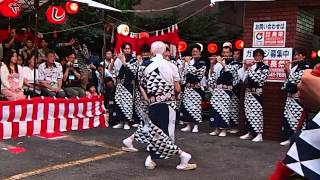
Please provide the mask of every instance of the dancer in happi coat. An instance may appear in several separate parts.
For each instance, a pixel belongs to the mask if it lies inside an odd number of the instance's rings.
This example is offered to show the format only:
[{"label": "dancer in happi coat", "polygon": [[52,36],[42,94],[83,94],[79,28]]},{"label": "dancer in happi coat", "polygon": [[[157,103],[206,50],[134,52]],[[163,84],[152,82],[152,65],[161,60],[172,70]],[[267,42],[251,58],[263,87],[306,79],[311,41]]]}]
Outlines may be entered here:
[{"label": "dancer in happi coat", "polygon": [[[211,93],[212,94],[214,93],[214,89],[216,88],[216,84],[217,76],[215,66],[217,63],[216,59],[217,60],[215,56],[209,58],[210,60],[210,68],[208,72],[208,89]],[[213,96],[211,96],[210,100],[210,104],[211,106],[213,105],[215,100]]]},{"label": "dancer in happi coat", "polygon": [[113,70],[116,74],[117,78],[116,79],[116,88],[114,100],[115,102],[113,111],[111,114],[111,119],[119,122],[120,123],[112,127],[115,128],[122,128],[127,130],[130,129],[129,122],[133,121],[133,109],[135,84],[134,82],[136,76],[138,65],[137,67],[136,59],[132,55],[132,46],[128,43],[124,43],[121,48],[123,53],[120,53],[117,59],[111,62],[109,69]]},{"label": "dancer in happi coat", "polygon": [[[186,132],[191,131],[195,133],[199,132],[198,127],[199,124],[202,120],[202,114],[201,103],[204,96],[204,92],[201,87],[201,82],[205,75],[206,68],[206,64],[204,60],[202,60],[201,55],[201,48],[199,45],[195,45],[192,49],[192,59],[189,57],[185,57],[185,61],[186,81],[186,87],[184,91],[183,97],[180,109],[180,116],[181,120],[185,122],[186,126],[180,131]],[[193,124],[193,129],[192,127]]]},{"label": "dancer in happi coat", "polygon": [[300,81],[303,74],[305,70],[309,68],[309,65],[306,60],[306,56],[307,54],[306,49],[302,48],[295,48],[294,51],[293,61],[292,64],[294,65],[290,70],[289,67],[289,62],[285,64],[285,69],[287,76],[284,85],[282,89],[287,93],[287,98],[284,113],[283,131],[283,135],[286,140],[280,143],[280,145],[287,146],[285,145],[290,145],[290,139],[292,135],[295,131],[297,127],[300,118],[303,110],[303,108],[298,96],[298,90],[297,86]]},{"label": "dancer in happi coat", "polygon": [[[307,123],[306,128],[302,131],[299,130],[301,125],[302,125],[303,121],[299,122],[299,126],[298,129],[292,137],[292,143],[283,161],[278,162],[276,169],[273,174],[269,178],[269,180],[301,179],[304,177],[304,179],[313,180],[320,180],[320,173],[319,169],[320,163],[320,101],[320,95],[319,91],[320,87],[320,63],[315,70],[311,70],[307,69],[302,76],[301,81],[298,85],[299,94],[299,98],[303,104],[306,109],[311,112],[315,112],[319,113],[309,122],[305,122]],[[302,177],[289,178],[295,174],[297,174]]]},{"label": "dancer in happi coat", "polygon": [[185,89],[186,85],[186,76],[185,65],[185,61],[184,57],[182,60],[181,55],[180,55],[176,62],[176,66],[177,65],[180,77],[180,83],[181,91],[177,96],[177,119],[180,125],[182,125],[185,123],[182,120],[182,115],[184,115],[180,113],[181,107],[182,102]]},{"label": "dancer in happi coat", "polygon": [[214,66],[215,71],[216,75],[216,86],[213,91],[212,96],[210,102],[211,106],[210,111],[210,126],[216,129],[209,135],[215,136],[217,135],[224,138],[227,134],[227,130],[230,126],[231,122],[236,121],[236,118],[231,118],[232,113],[237,114],[233,108],[235,108],[232,101],[233,91],[234,77],[237,72],[239,67],[237,62],[233,61],[232,54],[231,43],[224,43],[222,53],[222,57],[218,56],[216,58],[217,63]]},{"label": "dancer in happi coat", "polygon": [[239,70],[240,77],[244,81],[246,86],[245,99],[244,106],[245,104],[245,119],[246,129],[248,133],[240,137],[240,139],[252,139],[253,142],[263,142],[262,132],[263,134],[263,116],[262,97],[262,93],[263,95],[262,89],[268,77],[269,73],[269,66],[263,63],[264,55],[265,55],[263,49],[256,49],[253,53],[254,61],[255,59],[254,65],[250,64],[244,64],[243,68]]},{"label": "dancer in happi coat", "polygon": [[173,56],[171,54],[170,44],[166,43],[166,50],[164,54],[164,59],[165,59],[170,62],[177,66],[179,71],[180,79],[180,83],[181,91],[176,97],[176,114],[177,118],[175,119],[179,120],[179,124],[183,124],[183,122],[180,117],[180,110],[183,94],[185,87],[185,79],[182,79],[182,77],[185,77],[184,67],[181,60],[177,59]]},{"label": "dancer in happi coat", "polygon": [[136,88],[135,92],[134,109],[134,115],[135,123],[139,124],[142,122],[143,122],[144,117],[144,113],[148,113],[148,104],[144,99],[139,88],[139,86],[142,76],[142,74],[145,68],[151,61],[150,62],[151,57],[150,52],[150,46],[146,44],[145,44],[140,47],[141,57],[140,55],[141,60],[140,64],[138,66],[138,72],[136,78],[136,84],[135,88]]},{"label": "dancer in happi coat", "polygon": [[196,168],[196,164],[189,164],[189,160],[191,159],[191,155],[181,150],[178,146],[174,144],[175,112],[175,93],[179,93],[180,89],[178,68],[173,64],[167,61],[162,57],[165,50],[165,44],[161,42],[154,42],[151,46],[151,53],[156,56],[151,59],[152,62],[147,66],[143,72],[141,86],[143,90],[144,97],[149,101],[149,116],[145,116],[149,118],[149,125],[139,129],[136,133],[135,136],[138,141],[142,141],[147,143],[150,151],[149,150],[150,155],[145,159],[145,167],[148,169],[154,169],[156,166],[155,159],[167,159],[175,155],[179,155],[181,162],[176,168],[179,170],[190,170]]},{"label": "dancer in happi coat", "polygon": [[[133,146],[133,142],[135,138],[135,133],[140,133],[142,129],[143,128],[147,128],[149,124],[148,119],[147,121],[148,109],[149,104],[146,100],[145,95],[141,93],[144,92],[141,88],[140,84],[142,80],[143,76],[144,69],[152,62],[151,60],[150,49],[149,45],[142,45],[140,48],[141,56],[138,58],[141,58],[141,63],[138,67],[138,71],[136,79],[136,84],[135,99],[134,101],[135,105],[134,109],[135,113],[137,119],[138,127],[137,131],[127,138],[122,141],[123,145],[122,150],[129,152],[136,152],[139,150]],[[148,142],[143,140],[147,138],[142,138],[142,136],[141,135],[141,139],[138,141],[142,143],[146,143]]]},{"label": "dancer in happi coat", "polygon": [[240,61],[241,57],[241,51],[239,50],[234,50],[233,52],[233,56],[232,60],[230,64],[232,66],[231,70],[233,75],[233,87],[231,99],[230,112],[230,124],[229,128],[227,132],[232,133],[230,134],[235,134],[239,132],[238,125],[239,125],[240,109],[241,83],[238,72],[241,67],[242,69],[242,62]]}]

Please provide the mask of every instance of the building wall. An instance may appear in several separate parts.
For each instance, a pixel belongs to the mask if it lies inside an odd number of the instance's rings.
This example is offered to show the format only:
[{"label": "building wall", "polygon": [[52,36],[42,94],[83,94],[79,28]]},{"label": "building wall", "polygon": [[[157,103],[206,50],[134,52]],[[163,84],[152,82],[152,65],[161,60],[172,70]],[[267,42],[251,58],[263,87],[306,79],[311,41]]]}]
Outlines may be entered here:
[{"label": "building wall", "polygon": [[[295,47],[300,46],[312,49],[312,39],[314,32],[314,27],[315,17],[310,13],[304,10],[309,5],[314,7],[314,5],[320,5],[320,1],[315,0],[313,1],[310,0],[305,2],[299,1],[290,1],[282,0],[284,1],[266,2],[251,2],[245,4],[245,14],[243,39],[244,39],[246,47],[252,47],[253,25],[254,22],[263,21],[287,21],[287,26],[286,47]],[[283,118],[283,113],[285,102],[285,93],[281,89],[282,83],[274,83],[268,82],[265,86],[263,96],[264,118],[264,137],[268,139],[281,139],[281,129]],[[304,9],[300,8],[299,3],[303,3]]]},{"label": "building wall", "polygon": [[300,8],[297,15],[297,19],[295,37],[294,46],[301,47],[305,47],[309,49],[312,49],[312,44],[314,33],[315,21],[315,17],[310,13]]}]

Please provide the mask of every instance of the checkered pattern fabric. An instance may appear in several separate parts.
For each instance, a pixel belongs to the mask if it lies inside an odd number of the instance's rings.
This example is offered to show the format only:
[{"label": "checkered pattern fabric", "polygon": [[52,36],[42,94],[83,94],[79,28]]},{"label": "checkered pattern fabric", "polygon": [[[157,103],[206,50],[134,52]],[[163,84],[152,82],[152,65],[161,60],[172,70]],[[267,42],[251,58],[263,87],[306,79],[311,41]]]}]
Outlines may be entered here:
[{"label": "checkered pattern fabric", "polygon": [[320,113],[318,113],[312,121],[308,123],[306,130],[302,131],[300,135],[294,140],[294,142],[287,153],[286,158],[283,160],[287,167],[294,171],[298,174],[308,179],[313,180],[320,180],[320,137],[319,139],[320,133]]},{"label": "checkered pattern fabric", "polygon": [[244,101],[245,107],[245,115],[248,122],[252,129],[257,133],[262,133],[263,131],[263,110],[262,106],[259,101],[260,101],[261,96],[254,94],[250,92],[246,92],[245,97],[245,103]]}]

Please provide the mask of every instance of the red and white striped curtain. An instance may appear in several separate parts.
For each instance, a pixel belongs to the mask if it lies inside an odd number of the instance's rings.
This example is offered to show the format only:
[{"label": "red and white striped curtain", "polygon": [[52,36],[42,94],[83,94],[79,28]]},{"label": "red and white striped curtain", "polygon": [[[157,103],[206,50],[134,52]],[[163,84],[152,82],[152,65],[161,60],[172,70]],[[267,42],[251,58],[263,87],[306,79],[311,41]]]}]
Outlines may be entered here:
[{"label": "red and white striped curtain", "polygon": [[106,127],[106,116],[103,101],[103,97],[97,96],[98,97],[86,98],[63,99],[45,98],[36,98],[14,101],[4,101],[0,102],[0,139],[7,139],[25,136],[29,136],[48,133],[87,129],[97,127]]}]

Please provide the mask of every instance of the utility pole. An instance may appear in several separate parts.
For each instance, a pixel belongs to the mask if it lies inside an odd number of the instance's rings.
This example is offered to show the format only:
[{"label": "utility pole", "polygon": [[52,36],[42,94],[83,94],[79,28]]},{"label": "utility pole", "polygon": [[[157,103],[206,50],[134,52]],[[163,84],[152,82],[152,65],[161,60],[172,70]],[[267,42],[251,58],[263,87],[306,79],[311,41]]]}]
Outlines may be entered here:
[{"label": "utility pole", "polygon": [[34,0],[34,6],[35,10],[34,8],[35,25],[34,30],[35,28],[35,52],[34,73],[34,80],[33,89],[34,87],[33,91],[35,95],[36,93],[36,68],[38,57],[38,32],[39,20],[38,16],[39,10],[39,0]]},{"label": "utility pole", "polygon": [[[102,10],[103,16],[102,14],[103,20],[103,43],[102,54],[101,58],[103,62],[103,73],[102,77],[103,87],[105,87],[105,78],[106,64],[105,60],[106,44],[106,31],[105,22],[106,24],[105,17],[105,10]],[[103,92],[105,95],[106,91],[106,88],[103,88]]]}]

